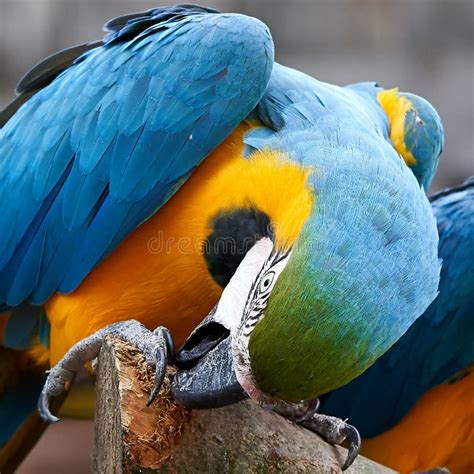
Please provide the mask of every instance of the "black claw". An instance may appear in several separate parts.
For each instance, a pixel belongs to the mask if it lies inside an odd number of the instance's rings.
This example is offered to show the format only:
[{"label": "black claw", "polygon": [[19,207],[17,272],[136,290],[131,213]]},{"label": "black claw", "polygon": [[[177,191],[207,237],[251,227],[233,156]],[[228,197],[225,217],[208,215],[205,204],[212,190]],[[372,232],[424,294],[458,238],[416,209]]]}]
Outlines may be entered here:
[{"label": "black claw", "polygon": [[165,350],[161,347],[156,348],[156,363],[155,378],[153,386],[149,398],[147,402],[147,406],[151,405],[158,395],[160,390],[166,373],[167,357]]},{"label": "black claw", "polygon": [[346,436],[346,440],[349,444],[348,453],[346,460],[343,465],[342,468],[343,471],[347,470],[353,463],[357,457],[360,451],[361,445],[361,438],[359,433],[357,429],[351,425],[347,424],[341,429],[341,433]]},{"label": "black claw", "polygon": [[60,419],[52,414],[49,407],[49,397],[43,389],[40,395],[38,403],[38,409],[40,416],[44,422],[51,424],[60,421]]},{"label": "black claw", "polygon": [[298,417],[295,417],[294,422],[298,424],[311,420],[318,411],[320,406],[320,402],[319,398],[316,397],[310,400],[309,400],[307,409],[304,414]]},{"label": "black claw", "polygon": [[168,364],[172,363],[173,361],[174,349],[174,344],[172,336],[170,332],[167,328],[162,328],[162,334],[165,340],[167,351]]}]

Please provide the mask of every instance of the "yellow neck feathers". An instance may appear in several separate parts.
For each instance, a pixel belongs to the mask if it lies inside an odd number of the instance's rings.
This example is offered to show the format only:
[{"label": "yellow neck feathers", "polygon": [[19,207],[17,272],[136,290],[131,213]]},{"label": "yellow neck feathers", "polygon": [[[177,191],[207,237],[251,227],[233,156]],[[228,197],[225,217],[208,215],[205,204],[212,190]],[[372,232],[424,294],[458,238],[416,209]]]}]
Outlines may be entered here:
[{"label": "yellow neck feathers", "polygon": [[407,147],[405,143],[405,118],[407,113],[412,107],[412,103],[405,97],[398,94],[398,88],[385,90],[378,93],[377,96],[379,103],[388,117],[390,126],[390,137],[394,147],[404,160],[408,166],[414,166],[416,163],[416,159]]},{"label": "yellow neck feathers", "polygon": [[216,196],[208,201],[209,207],[214,208],[216,213],[235,208],[242,208],[251,207],[267,214],[272,224],[276,239],[276,244],[283,249],[287,248],[293,244],[310,214],[313,203],[313,194],[307,185],[307,179],[310,171],[289,160],[285,154],[271,150],[255,152],[248,160],[241,158],[233,161],[232,165],[223,170],[215,176],[214,186],[208,190]]}]

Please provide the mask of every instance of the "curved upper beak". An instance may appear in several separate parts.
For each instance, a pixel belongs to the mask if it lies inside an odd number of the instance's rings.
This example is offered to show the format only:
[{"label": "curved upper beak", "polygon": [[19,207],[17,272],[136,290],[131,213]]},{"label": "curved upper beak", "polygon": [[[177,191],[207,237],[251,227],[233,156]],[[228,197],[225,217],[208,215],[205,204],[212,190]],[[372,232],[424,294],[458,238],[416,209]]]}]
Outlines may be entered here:
[{"label": "curved upper beak", "polygon": [[240,326],[246,305],[252,286],[264,264],[272,253],[274,243],[268,238],[262,238],[249,250],[224,290],[219,301],[203,321],[192,333],[184,344],[175,355],[175,363],[178,369],[172,384],[172,396],[180,403],[191,408],[213,408],[227,405],[241,400],[248,397],[237,380],[234,368],[232,348],[232,339],[231,330],[235,331]]},{"label": "curved upper beak", "polygon": [[216,306],[203,321],[193,332],[187,340],[174,356],[174,360],[178,370],[172,382],[172,394],[175,400],[189,408],[215,408],[231,404],[245,399],[247,396],[237,380],[234,369],[232,356],[230,331],[225,326],[214,319]]}]

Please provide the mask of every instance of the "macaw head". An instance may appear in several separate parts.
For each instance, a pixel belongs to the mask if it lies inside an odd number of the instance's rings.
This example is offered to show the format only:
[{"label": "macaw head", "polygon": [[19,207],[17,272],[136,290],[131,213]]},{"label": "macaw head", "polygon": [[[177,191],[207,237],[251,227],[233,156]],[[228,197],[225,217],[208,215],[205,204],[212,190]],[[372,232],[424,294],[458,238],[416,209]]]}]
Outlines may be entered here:
[{"label": "macaw head", "polygon": [[440,117],[433,106],[426,99],[410,93],[400,92],[396,89],[380,91],[377,95],[378,99],[387,115],[390,123],[390,138],[397,151],[412,170],[421,186],[427,191],[436,172],[440,157],[444,144],[444,132]]},{"label": "macaw head", "polygon": [[[436,226],[426,197],[420,191],[410,170],[402,164],[396,155],[390,162],[395,179],[377,179],[381,164],[376,158],[363,160],[354,157],[354,150],[347,147],[341,148],[338,160],[332,159],[328,151],[325,173],[306,167],[304,160],[313,145],[296,133],[288,146],[299,159],[294,165],[282,154],[272,153],[274,158],[250,156],[250,162],[271,163],[273,187],[266,187],[264,177],[270,173],[246,174],[246,184],[256,190],[255,210],[244,215],[258,215],[258,222],[267,222],[229,280],[218,303],[176,354],[176,363],[179,369],[173,383],[173,395],[180,402],[191,407],[208,407],[227,404],[245,393],[255,400],[279,400],[297,402],[314,397],[343,385],[359,375],[399,338],[435,297],[439,273]],[[419,259],[423,271],[413,272],[413,258]],[[226,214],[228,220],[239,213],[235,210]],[[291,172],[300,185],[291,184]],[[243,228],[228,222],[228,228]],[[299,175],[293,168],[301,168]],[[283,180],[279,183],[279,169]],[[256,227],[246,223],[245,228]]]}]

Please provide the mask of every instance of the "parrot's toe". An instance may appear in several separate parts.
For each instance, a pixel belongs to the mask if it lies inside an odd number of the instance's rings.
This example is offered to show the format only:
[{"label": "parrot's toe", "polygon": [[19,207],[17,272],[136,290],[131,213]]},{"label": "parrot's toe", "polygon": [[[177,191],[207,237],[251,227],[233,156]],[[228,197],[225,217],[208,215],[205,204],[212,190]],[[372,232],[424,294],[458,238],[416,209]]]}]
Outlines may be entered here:
[{"label": "parrot's toe", "polygon": [[295,422],[300,424],[306,421],[311,419],[316,415],[318,411],[320,406],[320,402],[319,398],[315,397],[316,398],[311,399],[306,402],[306,411],[299,416],[297,414],[295,417]]},{"label": "parrot's toe", "polygon": [[56,365],[48,372],[46,380],[38,402],[38,410],[41,417],[46,423],[53,423],[60,420],[52,414],[50,408],[50,400],[65,391],[68,384],[76,373],[88,362],[93,361],[98,355],[103,341],[106,336],[114,336],[135,346],[145,357],[148,363],[155,368],[155,381],[147,404],[150,405],[158,395],[166,372],[166,367],[173,354],[173,343],[170,332],[165,328],[161,327],[152,332],[136,320],[129,320],[112,324],[100,330],[74,345]]},{"label": "parrot's toe", "polygon": [[261,401],[260,404],[263,408],[271,410],[290,420],[295,423],[300,424],[313,418],[317,414],[320,404],[319,398],[316,397],[311,399],[303,401],[299,403],[289,403],[281,401],[270,400]]},{"label": "parrot's toe", "polygon": [[314,414],[312,418],[305,420],[299,424],[323,437],[327,442],[333,445],[341,445],[345,440],[348,444],[348,455],[342,467],[343,471],[349,468],[357,457],[360,451],[361,443],[361,438],[357,429],[343,420],[335,417],[319,414]]},{"label": "parrot's toe", "polygon": [[340,445],[345,441],[349,445],[347,457],[342,467],[342,471],[348,469],[352,464],[360,452],[361,440],[359,433],[355,427],[338,418],[317,413],[320,405],[318,397],[297,403],[289,403],[281,401],[269,400],[259,402],[264,408],[269,409],[310,430],[320,435],[328,442],[333,445]]},{"label": "parrot's toe", "polygon": [[46,423],[54,423],[60,420],[59,418],[53,415],[50,410],[50,401],[52,397],[60,395],[65,390],[68,383],[73,377],[74,373],[66,369],[59,364],[58,364],[49,371],[38,402],[38,410],[41,417]]}]

